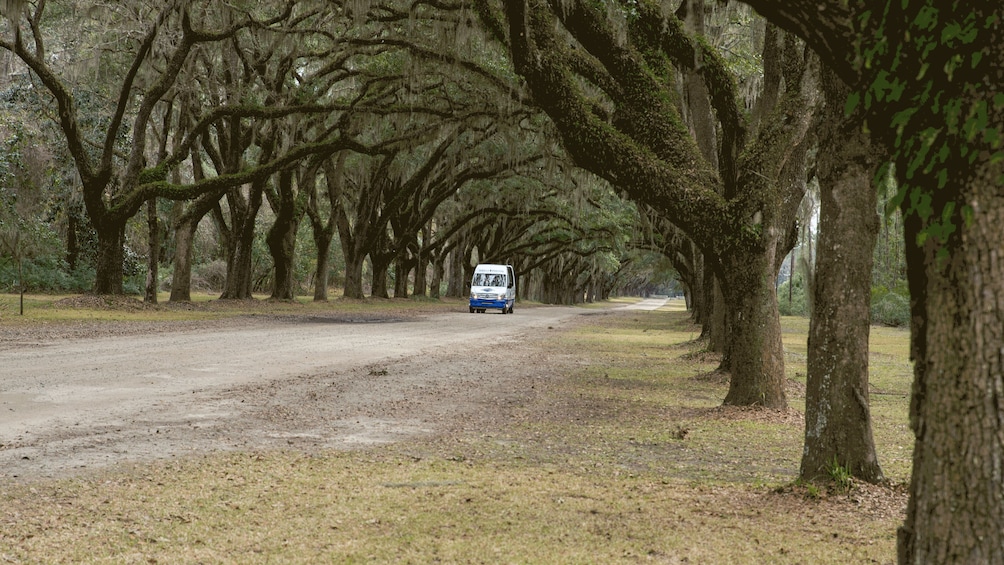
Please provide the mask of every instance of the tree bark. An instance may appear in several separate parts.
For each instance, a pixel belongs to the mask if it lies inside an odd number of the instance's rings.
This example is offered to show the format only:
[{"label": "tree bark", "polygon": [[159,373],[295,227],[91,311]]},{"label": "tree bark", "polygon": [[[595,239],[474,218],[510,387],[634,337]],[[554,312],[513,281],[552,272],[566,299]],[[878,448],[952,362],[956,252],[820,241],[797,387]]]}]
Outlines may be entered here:
[{"label": "tree bark", "polygon": [[94,293],[99,294],[119,295],[123,294],[123,279],[124,241],[125,221],[107,221],[93,223],[97,235],[98,247]]},{"label": "tree bark", "polygon": [[[962,186],[952,186],[959,205],[970,204],[973,218],[961,224],[941,247],[929,237],[922,247],[915,243],[922,223],[913,213],[906,218],[909,274],[913,317],[912,352],[915,376],[911,406],[911,426],[916,435],[907,519],[899,533],[900,563],[1004,563],[1004,417],[1004,263],[1000,257],[1004,233],[1004,195],[1000,190],[1004,163],[978,162]],[[996,123],[1004,123],[1004,111],[998,110]]]},{"label": "tree bark", "polygon": [[408,298],[409,294],[408,285],[411,268],[408,261],[399,257],[394,262],[395,281],[394,282],[394,298]]},{"label": "tree bark", "polygon": [[298,208],[294,192],[292,171],[284,171],[279,174],[278,193],[269,197],[276,209],[276,218],[266,237],[266,241],[273,260],[274,277],[271,298],[281,300],[293,300],[296,294],[295,285],[295,259],[296,235],[301,217],[301,212]]},{"label": "tree bark", "polygon": [[390,299],[388,288],[388,273],[393,260],[393,254],[376,251],[371,251],[370,256],[372,271],[371,297]]},{"label": "tree bark", "polygon": [[420,255],[417,259],[413,289],[413,295],[419,297],[423,297],[427,296],[428,282],[428,271],[430,263],[430,259]]},{"label": "tree bark", "polygon": [[316,230],[312,233],[317,252],[316,265],[314,281],[315,282],[313,300],[320,302],[327,301],[328,297],[330,263],[330,255],[331,245],[333,238],[333,231]]},{"label": "tree bark", "polygon": [[870,297],[873,251],[878,232],[877,195],[872,180],[881,150],[872,145],[857,119],[844,119],[843,107],[850,90],[830,71],[824,73],[824,89],[827,104],[819,130],[826,133],[821,140],[818,156],[820,195],[820,213],[815,282],[808,341],[808,351],[804,447],[799,476],[808,482],[826,476],[838,464],[859,479],[874,483],[883,479],[875,450],[869,409],[868,364],[870,321]]},{"label": "tree bark", "polygon": [[191,282],[192,262],[194,254],[193,239],[198,226],[198,219],[186,218],[175,227],[175,249],[170,302],[191,301]]},{"label": "tree bark", "polygon": [[753,254],[731,260],[734,264],[727,271],[733,275],[721,284],[727,312],[726,324],[732,334],[725,354],[729,358],[730,385],[724,405],[757,406],[782,410],[787,408],[785,389],[784,356],[776,294],[776,269],[770,257],[762,254]]},{"label": "tree bark", "polygon": [[445,264],[444,266],[445,257],[441,256],[436,256],[432,262],[432,275],[429,286],[429,297],[435,299],[439,299],[441,295],[441,288],[445,273]]},{"label": "tree bark", "polygon": [[263,185],[256,183],[251,186],[249,197],[245,200],[240,190],[231,191],[230,199],[231,205],[231,216],[234,224],[231,230],[231,237],[226,240],[229,244],[227,256],[227,273],[225,287],[220,299],[231,299],[244,300],[253,298],[253,245],[255,233],[255,222],[262,200]]},{"label": "tree bark", "polygon": [[343,292],[343,296],[347,298],[360,299],[364,298],[363,283],[363,264],[365,259],[365,255],[357,257],[354,253],[345,255],[345,280]]},{"label": "tree bark", "polygon": [[148,261],[147,278],[145,286],[145,294],[144,301],[151,304],[156,304],[158,301],[159,279],[160,246],[159,227],[157,205],[157,200],[155,196],[147,202],[148,253]]},{"label": "tree bark", "polygon": [[465,298],[469,292],[469,278],[466,278],[466,274],[465,263],[467,259],[462,245],[458,245],[449,254],[447,260],[449,264],[446,296],[453,298]]}]

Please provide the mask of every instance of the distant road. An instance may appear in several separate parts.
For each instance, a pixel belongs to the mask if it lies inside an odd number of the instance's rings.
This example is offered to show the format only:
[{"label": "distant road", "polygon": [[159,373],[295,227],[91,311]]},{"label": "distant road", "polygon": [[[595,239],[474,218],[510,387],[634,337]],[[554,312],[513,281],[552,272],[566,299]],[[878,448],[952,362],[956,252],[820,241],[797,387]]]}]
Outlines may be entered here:
[{"label": "distant road", "polygon": [[652,297],[644,299],[640,302],[623,307],[623,309],[630,310],[656,310],[666,305],[669,300],[667,297]]}]

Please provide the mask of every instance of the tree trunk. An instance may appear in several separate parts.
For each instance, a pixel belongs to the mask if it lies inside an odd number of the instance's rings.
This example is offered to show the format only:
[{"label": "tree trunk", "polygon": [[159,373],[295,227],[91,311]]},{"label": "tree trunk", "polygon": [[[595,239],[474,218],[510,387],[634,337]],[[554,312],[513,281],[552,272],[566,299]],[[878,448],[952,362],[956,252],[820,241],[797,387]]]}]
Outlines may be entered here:
[{"label": "tree trunk", "polygon": [[400,257],[394,261],[395,273],[394,298],[408,298],[408,280],[411,269],[409,260]]},{"label": "tree trunk", "polygon": [[469,279],[465,279],[466,273],[464,265],[466,259],[462,246],[458,245],[449,255],[448,259],[449,263],[447,292],[445,296],[453,298],[464,298],[469,290],[467,286]]},{"label": "tree trunk", "polygon": [[226,283],[225,288],[220,298],[225,299],[245,300],[253,297],[252,291],[253,287],[252,263],[253,255],[252,251],[253,237],[248,237],[244,234],[235,234],[235,244],[228,258]]},{"label": "tree trunk", "polygon": [[276,218],[266,237],[266,241],[273,260],[274,273],[272,299],[285,300],[293,300],[296,294],[295,285],[295,258],[296,236],[301,215],[298,211],[293,188],[293,175],[291,171],[285,171],[279,174],[277,195],[270,195],[270,201],[276,209]]},{"label": "tree trunk", "polygon": [[101,295],[106,294],[119,295],[123,294],[123,280],[124,240],[125,222],[106,222],[93,222],[98,241],[98,250],[94,292]]},{"label": "tree trunk", "polygon": [[[984,159],[971,166],[968,179],[957,165],[942,193],[955,196],[956,211],[969,204],[972,215],[969,221],[959,222],[945,243],[929,236],[922,247],[917,247],[917,236],[922,226],[915,212],[906,215],[907,256],[913,317],[911,353],[916,364],[911,409],[911,425],[916,435],[907,519],[899,532],[899,563],[1004,563],[1004,417],[1004,263],[1001,259],[1001,247],[1004,240],[1004,196],[1000,189],[1004,163]],[[1004,113],[998,109],[995,123],[1004,123]]]},{"label": "tree trunk", "polygon": [[280,300],[293,300],[296,294],[295,287],[295,254],[296,232],[298,228],[298,222],[291,218],[283,218],[281,214],[267,235],[267,243],[273,260],[274,274],[272,298]]},{"label": "tree trunk", "polygon": [[415,269],[415,276],[413,290],[413,295],[423,297],[427,296],[428,278],[427,274],[430,262],[427,256],[419,255]]},{"label": "tree trunk", "polygon": [[329,272],[330,268],[330,252],[333,235],[333,230],[318,230],[314,229],[313,237],[317,252],[315,276],[315,284],[313,301],[328,301]]},{"label": "tree trunk", "polygon": [[429,287],[429,297],[435,299],[439,299],[441,295],[441,288],[442,282],[445,276],[445,257],[441,255],[437,255],[432,262],[432,275]]},{"label": "tree trunk", "polygon": [[159,228],[157,205],[157,198],[151,198],[147,203],[148,251],[148,263],[147,276],[144,301],[151,304],[158,303],[160,247]]},{"label": "tree trunk", "polygon": [[874,248],[879,226],[876,189],[871,182],[879,153],[857,122],[843,119],[843,105],[850,91],[831,73],[826,73],[825,86],[827,105],[821,130],[829,134],[821,140],[819,153],[820,219],[816,261],[816,272],[809,333],[805,421],[805,440],[799,477],[810,481],[827,475],[827,470],[838,464],[859,479],[875,483],[883,478],[876,455],[870,418],[868,379],[868,344],[870,324],[870,290]]},{"label": "tree trunk", "polygon": [[363,266],[365,255],[358,256],[354,253],[349,254],[345,253],[345,280],[343,292],[343,296],[347,298],[360,299],[364,298],[363,285]]},{"label": "tree trunk", "polygon": [[181,301],[191,301],[191,274],[194,251],[193,242],[198,225],[198,220],[185,219],[175,227],[175,249],[170,301],[174,302]]},{"label": "tree trunk", "polygon": [[255,222],[262,200],[264,185],[257,183],[251,186],[246,201],[240,189],[232,190],[229,197],[231,214],[233,225],[229,241],[226,284],[220,299],[233,299],[244,300],[253,298],[253,245],[255,233]]},{"label": "tree trunk", "polygon": [[391,265],[393,255],[376,252],[370,254],[372,270],[372,284],[371,295],[372,297],[388,299],[390,297],[387,283],[389,269]]},{"label": "tree trunk", "polygon": [[775,288],[776,278],[774,263],[770,253],[752,253],[728,261],[722,288],[727,306],[726,322],[731,332],[726,354],[730,360],[730,387],[724,401],[725,405],[758,406],[775,409],[786,409],[784,358]]}]

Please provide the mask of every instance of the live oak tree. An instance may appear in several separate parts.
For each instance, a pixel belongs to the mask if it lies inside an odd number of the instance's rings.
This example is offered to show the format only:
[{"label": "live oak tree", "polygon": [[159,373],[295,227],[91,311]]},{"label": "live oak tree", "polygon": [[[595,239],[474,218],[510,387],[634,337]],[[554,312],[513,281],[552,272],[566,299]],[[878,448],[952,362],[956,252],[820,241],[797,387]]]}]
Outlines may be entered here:
[{"label": "live oak tree", "polygon": [[[732,77],[716,52],[703,41],[686,33],[679,19],[648,2],[606,6],[590,2],[547,2],[532,0],[503,3],[514,64],[532,93],[534,100],[554,121],[566,148],[579,165],[609,180],[632,198],[649,205],[686,232],[701,247],[719,277],[728,311],[732,376],[725,403],[785,408],[784,370],[774,283],[780,261],[794,242],[794,215],[804,190],[804,179],[798,179],[799,161],[806,148],[805,137],[816,102],[814,60],[791,38],[776,32],[766,41],[767,71],[758,122],[751,124],[740,107]],[[717,168],[708,163],[680,119],[669,74],[674,67],[696,71],[705,83],[722,134]],[[502,18],[485,2],[484,19]]]},{"label": "live oak tree", "polygon": [[768,19],[804,38],[852,89],[845,108],[861,112],[874,141],[891,152],[900,189],[897,201],[904,213],[911,306],[911,357],[915,365],[910,414],[915,441],[907,518],[898,535],[900,563],[1004,563],[1004,417],[1004,265],[999,259],[1004,233],[1004,44],[1004,7],[1000,2],[913,0],[746,0]]},{"label": "live oak tree", "polygon": [[[154,21],[132,41],[134,48],[132,59],[124,61],[121,74],[110,79],[119,81],[117,92],[111,92],[110,111],[103,131],[104,139],[91,140],[81,128],[71,83],[59,75],[69,69],[56,67],[57,59],[48,57],[46,50],[47,3],[39,3],[33,12],[28,12],[27,3],[12,2],[5,6],[8,24],[0,46],[16,55],[36,76],[52,97],[56,116],[81,179],[88,216],[97,233],[99,249],[95,290],[99,293],[122,293],[123,235],[125,224],[148,198],[158,192],[154,183],[164,180],[165,170],[160,163],[148,163],[148,135],[155,108],[174,83],[183,64],[197,44],[226,39],[254,22],[248,17],[235,25],[210,32],[194,29],[190,16],[196,5],[182,11],[173,5],[147,13],[124,10],[107,12],[104,17],[120,22]],[[127,126],[126,120],[130,116],[133,122]],[[58,14],[56,6],[49,9]]]}]

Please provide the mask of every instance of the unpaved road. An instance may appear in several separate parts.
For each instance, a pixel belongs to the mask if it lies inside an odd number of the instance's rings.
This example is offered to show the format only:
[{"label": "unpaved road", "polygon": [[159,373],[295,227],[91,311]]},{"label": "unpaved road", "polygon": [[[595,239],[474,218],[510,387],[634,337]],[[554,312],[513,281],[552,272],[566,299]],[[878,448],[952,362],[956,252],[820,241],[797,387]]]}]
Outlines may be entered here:
[{"label": "unpaved road", "polygon": [[[125,332],[115,336],[29,339],[0,335],[0,480],[30,481],[75,474],[124,462],[153,460],[227,449],[309,448],[350,447],[389,442],[435,433],[530,394],[533,379],[546,378],[549,361],[531,345],[556,328],[597,311],[558,307],[519,308],[514,315],[454,313],[395,319],[331,317],[240,318],[221,323]],[[657,299],[638,306],[651,309],[662,304]]]}]

